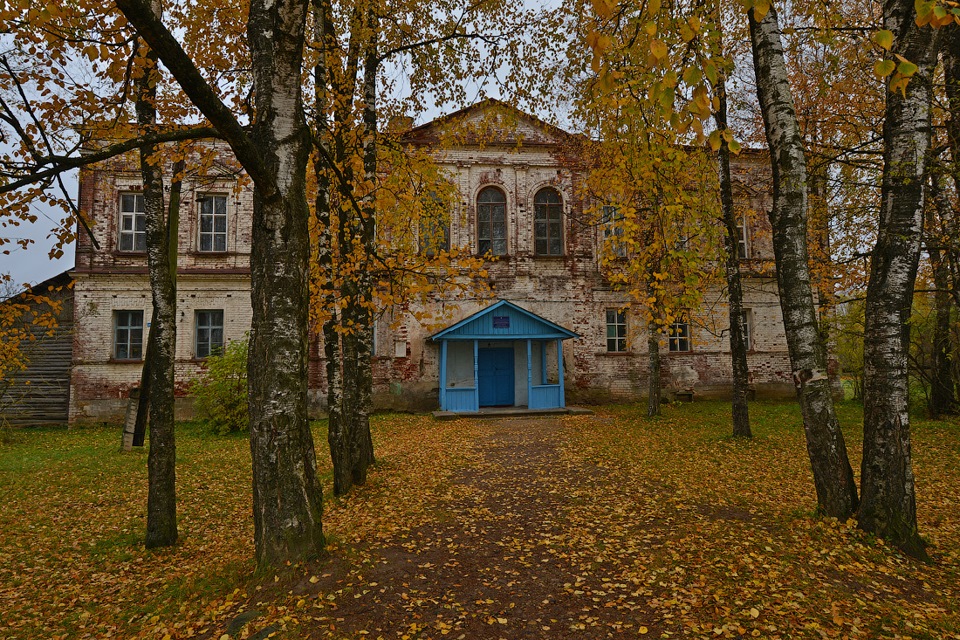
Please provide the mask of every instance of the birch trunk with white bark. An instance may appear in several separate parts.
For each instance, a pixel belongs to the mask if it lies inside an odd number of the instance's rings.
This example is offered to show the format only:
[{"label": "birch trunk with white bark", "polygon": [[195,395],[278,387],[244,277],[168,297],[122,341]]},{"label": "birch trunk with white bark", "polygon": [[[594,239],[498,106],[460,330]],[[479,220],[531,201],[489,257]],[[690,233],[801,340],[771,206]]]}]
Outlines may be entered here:
[{"label": "birch trunk with white bark", "polygon": [[757,89],[770,153],[774,184],[774,201],[770,215],[782,312],[794,382],[801,408],[809,458],[811,463],[820,511],[826,515],[846,519],[855,514],[858,504],[856,487],[839,422],[835,410],[828,377],[826,348],[818,326],[810,279],[807,242],[807,181],[805,157],[784,58],[776,11],[771,6],[768,12],[758,21],[752,8],[748,13]]},{"label": "birch trunk with white bark", "polygon": [[861,502],[858,518],[860,527],[881,537],[913,556],[926,557],[925,546],[919,535],[916,517],[915,484],[912,468],[908,403],[909,389],[908,378],[909,322],[920,252],[923,223],[924,176],[931,135],[932,76],[937,60],[937,32],[928,26],[917,27],[913,0],[887,0],[884,4],[884,27],[895,34],[892,51],[919,66],[903,94],[887,86],[884,131],[884,166],[881,190],[881,207],[877,243],[871,255],[871,269],[866,298],[864,348],[864,446],[861,476]]},{"label": "birch trunk with white bark", "polygon": [[[749,416],[748,398],[749,390],[749,372],[747,360],[747,335],[744,311],[740,266],[739,241],[731,178],[730,151],[727,141],[721,137],[721,145],[718,152],[719,164],[719,180],[721,200],[722,218],[726,231],[724,238],[726,253],[725,274],[727,286],[730,333],[729,337],[733,380],[732,408],[733,436],[752,438]],[[721,75],[715,87],[715,94],[718,98],[719,106],[714,115],[717,128],[722,132],[728,129],[725,78]]]},{"label": "birch trunk with white bark", "polygon": [[[144,145],[139,150],[139,160],[143,186],[147,259],[153,309],[149,330],[139,407],[149,413],[148,494],[145,544],[148,549],[174,545],[178,538],[176,498],[176,455],[174,409],[176,333],[176,252],[170,249],[177,236],[176,216],[165,216],[163,188],[162,162],[157,145]],[[137,93],[135,105],[138,125],[143,133],[156,125],[156,86],[159,80],[158,56],[142,44],[145,50],[143,74],[136,81]],[[138,420],[147,418],[139,410]]]}]

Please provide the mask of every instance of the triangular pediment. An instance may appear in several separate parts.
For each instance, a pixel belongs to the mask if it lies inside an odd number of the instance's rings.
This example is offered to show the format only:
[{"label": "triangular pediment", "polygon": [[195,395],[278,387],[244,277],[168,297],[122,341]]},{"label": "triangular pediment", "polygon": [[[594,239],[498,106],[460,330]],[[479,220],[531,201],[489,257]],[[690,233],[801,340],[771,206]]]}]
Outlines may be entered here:
[{"label": "triangular pediment", "polygon": [[545,122],[506,103],[493,99],[487,99],[453,113],[416,127],[404,136],[404,140],[409,143],[436,145],[448,147],[462,145],[507,146],[553,146],[561,143],[572,135],[557,127]]},{"label": "triangular pediment", "polygon": [[470,340],[474,339],[495,340],[540,339],[564,339],[580,337],[576,333],[550,321],[511,302],[500,300],[492,305],[465,318],[432,336],[431,340]]}]

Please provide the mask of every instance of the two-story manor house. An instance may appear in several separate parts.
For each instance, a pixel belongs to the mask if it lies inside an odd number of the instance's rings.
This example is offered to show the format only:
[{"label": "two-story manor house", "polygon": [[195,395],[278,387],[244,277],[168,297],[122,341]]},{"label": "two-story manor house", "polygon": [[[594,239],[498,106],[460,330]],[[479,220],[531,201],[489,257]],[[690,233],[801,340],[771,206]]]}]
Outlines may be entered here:
[{"label": "two-story manor house", "polygon": [[[583,223],[586,205],[575,189],[576,173],[558,150],[566,133],[495,101],[486,101],[413,129],[406,136],[411,145],[427,145],[459,192],[460,203],[450,215],[448,243],[477,255],[492,254],[487,270],[495,297],[485,300],[438,300],[453,318],[443,329],[422,327],[412,314],[385,313],[374,329],[375,402],[382,407],[470,411],[487,406],[552,407],[569,403],[636,399],[646,394],[647,339],[626,295],[610,286],[600,270],[600,256],[611,226]],[[144,215],[139,172],[132,166],[82,171],[80,207],[92,221],[99,249],[83,233],[79,234],[74,280],[76,323],[70,398],[71,421],[112,419],[122,413],[129,390],[139,382],[151,311],[144,241]],[[184,181],[179,235],[177,376],[180,390],[227,341],[241,339],[251,323],[249,272],[252,196],[249,181],[240,179],[226,148],[221,146],[224,162]],[[758,393],[793,394],[765,214],[742,226],[741,249],[748,323],[751,382]],[[720,290],[706,296],[709,306],[676,323],[660,350],[666,391],[693,391],[696,395],[723,394],[730,388],[731,369],[725,307]],[[756,211],[766,211],[770,200],[767,160],[760,154],[744,154],[734,165],[738,199]],[[447,138],[443,129],[456,121],[491,118],[491,110],[511,114],[493,137],[480,144]],[[311,385],[318,405],[324,399],[321,348],[312,346]]]}]

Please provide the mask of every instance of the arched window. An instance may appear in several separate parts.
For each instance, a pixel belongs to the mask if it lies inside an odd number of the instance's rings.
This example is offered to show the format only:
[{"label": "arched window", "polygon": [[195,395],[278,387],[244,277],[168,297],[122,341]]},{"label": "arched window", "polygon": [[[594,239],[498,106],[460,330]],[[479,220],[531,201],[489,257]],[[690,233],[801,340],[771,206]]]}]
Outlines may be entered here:
[{"label": "arched window", "polygon": [[486,187],[479,192],[477,199],[478,253],[483,254],[489,252],[494,255],[503,255],[507,254],[506,211],[506,197],[502,191],[494,187]]},{"label": "arched window", "polygon": [[555,256],[562,255],[563,251],[562,220],[562,200],[559,193],[554,188],[544,188],[537,192],[534,199],[534,242],[536,255]]}]

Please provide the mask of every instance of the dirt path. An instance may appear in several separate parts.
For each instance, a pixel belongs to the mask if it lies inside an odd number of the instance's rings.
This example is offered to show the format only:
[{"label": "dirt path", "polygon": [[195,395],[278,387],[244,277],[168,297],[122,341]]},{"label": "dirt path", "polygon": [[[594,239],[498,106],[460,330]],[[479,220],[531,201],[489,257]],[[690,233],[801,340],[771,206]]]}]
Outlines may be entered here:
[{"label": "dirt path", "polygon": [[[557,450],[562,427],[557,419],[517,419],[495,422],[491,435],[477,444],[482,452],[482,463],[459,471],[452,480],[463,487],[462,497],[438,506],[434,524],[409,531],[389,546],[378,551],[379,560],[362,576],[367,588],[351,598],[337,597],[336,638],[368,632],[368,637],[451,638],[579,638],[636,637],[644,622],[636,616],[644,607],[635,586],[618,583],[617,572],[601,562],[592,562],[585,573],[583,558],[574,553],[576,533],[565,527],[565,513],[581,499],[578,489],[603,471],[564,461]],[[316,630],[317,637],[329,634],[329,630]]]}]

